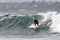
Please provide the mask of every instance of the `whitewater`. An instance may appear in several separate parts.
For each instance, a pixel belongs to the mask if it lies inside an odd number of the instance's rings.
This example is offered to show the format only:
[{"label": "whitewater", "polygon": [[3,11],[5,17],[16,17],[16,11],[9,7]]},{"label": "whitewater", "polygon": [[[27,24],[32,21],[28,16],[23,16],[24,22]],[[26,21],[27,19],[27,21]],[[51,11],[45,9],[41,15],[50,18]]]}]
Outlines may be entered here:
[{"label": "whitewater", "polygon": [[[15,13],[16,14],[12,13],[6,13],[4,14],[0,13],[0,40],[18,40],[16,39],[21,40],[60,40],[59,36],[60,38],[60,13],[59,13],[55,11],[49,11],[47,12],[39,12],[35,14],[24,15]],[[34,26],[34,23],[33,25],[34,18],[38,19],[39,23],[39,27],[38,27],[34,29],[33,30]]]}]

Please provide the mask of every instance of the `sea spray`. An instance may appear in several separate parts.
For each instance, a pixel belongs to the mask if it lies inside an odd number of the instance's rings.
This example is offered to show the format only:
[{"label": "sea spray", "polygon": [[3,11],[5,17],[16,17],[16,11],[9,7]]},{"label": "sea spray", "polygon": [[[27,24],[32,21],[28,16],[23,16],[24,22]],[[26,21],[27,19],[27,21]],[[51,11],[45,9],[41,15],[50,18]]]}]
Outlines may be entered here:
[{"label": "sea spray", "polygon": [[44,23],[48,21],[49,20],[50,20],[52,21],[48,23],[47,26],[49,25],[49,29],[50,27],[49,32],[53,33],[58,32],[56,33],[60,33],[60,14],[56,12],[50,12],[52,11],[45,13],[38,13],[44,17],[45,18],[40,21],[43,23]]},{"label": "sea spray", "polygon": [[60,14],[55,15],[57,14],[53,15],[52,18],[52,25],[50,27],[51,32],[54,33],[55,32],[60,33]]},{"label": "sea spray", "polygon": [[42,23],[46,22],[48,20],[53,20],[46,25],[52,24],[48,27],[50,28],[49,31],[49,32],[54,33],[60,33],[60,13],[54,12],[49,12],[45,13],[38,13],[44,17],[45,18],[41,20]]}]

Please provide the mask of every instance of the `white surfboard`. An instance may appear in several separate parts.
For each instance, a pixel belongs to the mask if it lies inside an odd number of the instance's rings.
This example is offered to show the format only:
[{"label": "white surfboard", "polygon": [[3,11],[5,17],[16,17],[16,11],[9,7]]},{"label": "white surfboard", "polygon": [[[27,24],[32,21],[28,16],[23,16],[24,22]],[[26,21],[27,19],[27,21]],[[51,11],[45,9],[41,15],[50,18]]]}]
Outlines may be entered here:
[{"label": "white surfboard", "polygon": [[34,29],[40,26],[36,25],[33,24],[28,27],[30,28],[34,28]]}]

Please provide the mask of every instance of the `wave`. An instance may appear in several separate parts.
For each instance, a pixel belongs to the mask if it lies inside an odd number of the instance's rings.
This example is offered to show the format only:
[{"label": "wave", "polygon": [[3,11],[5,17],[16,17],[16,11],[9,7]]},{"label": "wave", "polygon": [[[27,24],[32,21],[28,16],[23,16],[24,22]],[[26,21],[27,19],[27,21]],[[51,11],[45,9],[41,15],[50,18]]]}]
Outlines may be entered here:
[{"label": "wave", "polygon": [[50,20],[52,21],[47,24],[48,26],[49,24],[49,32],[54,33],[60,33],[60,13],[54,12],[50,12],[52,11],[45,13],[41,14],[40,12],[39,14],[45,17],[44,18],[42,21],[44,24],[44,20],[46,22],[47,20],[47,23],[49,19]]},{"label": "wave", "polygon": [[[36,31],[45,30],[49,30],[49,32],[56,32],[60,33],[60,28],[59,30],[60,26],[59,28],[60,24],[59,26],[60,22],[59,24],[60,17],[59,19],[60,15],[60,14],[56,12],[51,12],[51,11],[44,13],[40,13],[40,12],[36,14],[32,15],[23,15],[19,14],[21,15],[11,14],[8,13],[1,16],[0,17],[0,31],[8,30],[8,31],[12,30],[11,31],[13,30],[21,32],[19,31],[23,32],[21,31],[25,32],[23,31],[27,32],[25,31],[30,31],[33,32],[32,29],[28,28],[32,25],[33,25],[32,27],[34,27],[34,25],[33,24],[34,18],[38,19],[40,27],[39,25],[39,27],[34,30]],[[31,32],[29,32],[29,33],[30,33]]]}]

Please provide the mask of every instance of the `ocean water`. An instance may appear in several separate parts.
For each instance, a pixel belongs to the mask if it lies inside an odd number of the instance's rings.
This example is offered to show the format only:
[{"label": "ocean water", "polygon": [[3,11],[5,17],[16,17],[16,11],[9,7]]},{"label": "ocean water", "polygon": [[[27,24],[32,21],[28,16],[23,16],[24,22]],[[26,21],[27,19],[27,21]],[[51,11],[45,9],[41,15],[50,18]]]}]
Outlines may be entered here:
[{"label": "ocean water", "polygon": [[[50,11],[46,12],[41,12],[43,13],[39,12],[35,14],[23,15],[21,14],[17,15],[13,13],[8,13],[4,14],[0,13],[0,40],[60,40],[59,36],[60,38],[60,20],[59,16],[60,18],[60,13],[59,13],[55,11]],[[36,29],[33,28],[35,26],[33,24],[34,18],[38,19],[39,23],[39,27],[35,28]],[[31,26],[32,24],[34,26]],[[31,28],[29,27],[33,27],[32,28]],[[17,14],[18,14],[18,13],[17,12]]]}]

